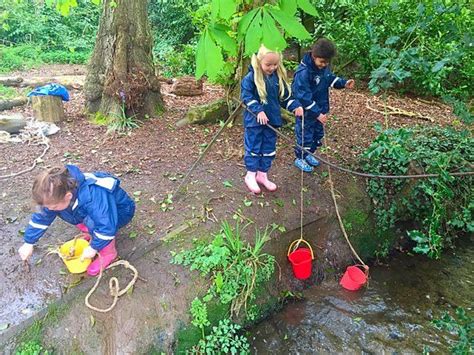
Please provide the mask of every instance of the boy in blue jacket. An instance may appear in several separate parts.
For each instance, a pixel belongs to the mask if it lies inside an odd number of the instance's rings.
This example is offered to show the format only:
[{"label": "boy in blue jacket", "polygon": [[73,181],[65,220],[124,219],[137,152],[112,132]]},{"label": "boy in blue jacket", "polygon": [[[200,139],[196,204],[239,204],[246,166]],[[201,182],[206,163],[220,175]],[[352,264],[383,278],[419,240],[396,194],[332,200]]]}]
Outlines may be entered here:
[{"label": "boy in blue jacket", "polygon": [[117,256],[115,244],[115,237],[118,229],[129,223],[134,216],[135,208],[135,203],[120,186],[120,180],[105,172],[82,173],[79,168],[73,165],[68,165],[64,168],[55,168],[44,171],[36,177],[32,191],[34,201],[40,206],[40,211],[33,214],[24,234],[24,243],[19,250],[19,254],[22,260],[27,260],[32,254],[34,245],[42,236],[57,216],[69,223],[76,225],[82,232],[87,232],[86,239],[91,239],[90,244],[83,252],[81,258],[94,258],[98,252],[99,256],[88,266],[87,273],[92,276],[96,275],[100,272],[100,268],[105,269]]},{"label": "boy in blue jacket", "polygon": [[248,74],[243,79],[241,85],[241,99],[248,109],[244,113],[244,143],[245,151],[244,160],[247,171],[244,182],[251,192],[257,194],[261,192],[259,183],[269,191],[275,191],[277,188],[276,184],[269,180],[267,175],[276,154],[277,135],[268,125],[278,128],[283,124],[280,111],[283,107],[296,115],[302,115],[303,110],[299,102],[291,97],[291,89],[288,83],[286,71],[282,63],[282,58],[280,53],[269,50],[262,45],[257,53],[252,56]]},{"label": "boy in blue jacket", "polygon": [[[292,88],[293,94],[296,99],[300,101],[304,108],[304,133],[302,127],[302,118],[297,116],[295,128],[295,133],[298,144],[313,153],[321,145],[321,141],[324,135],[324,129],[323,125],[326,123],[329,110],[329,88],[343,89],[344,88],[352,89],[355,84],[353,79],[348,80],[335,76],[328,67],[331,60],[336,54],[336,50],[334,44],[325,38],[321,38],[314,43],[311,52],[306,53],[302,61],[295,72]],[[312,172],[314,167],[320,164],[318,160],[295,146],[295,154],[296,158],[294,163],[296,167],[305,172]]]}]

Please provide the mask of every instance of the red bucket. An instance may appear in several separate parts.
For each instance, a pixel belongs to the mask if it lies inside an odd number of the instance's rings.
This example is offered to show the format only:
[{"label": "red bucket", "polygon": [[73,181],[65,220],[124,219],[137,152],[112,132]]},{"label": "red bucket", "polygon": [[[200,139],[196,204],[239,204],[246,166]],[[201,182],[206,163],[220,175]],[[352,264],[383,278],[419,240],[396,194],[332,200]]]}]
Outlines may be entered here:
[{"label": "red bucket", "polygon": [[359,289],[366,284],[367,280],[368,267],[360,265],[360,266],[365,268],[365,272],[360,269],[359,266],[351,266],[347,267],[346,271],[340,281],[341,286],[348,290],[355,291]]},{"label": "red bucket", "polygon": [[[288,259],[292,265],[294,276],[298,279],[303,280],[308,278],[311,276],[312,266],[312,261],[314,258],[313,252],[310,245],[304,240],[295,240],[290,246],[288,252]],[[298,242],[303,242],[307,244],[309,248],[299,248],[291,252],[290,251],[294,244]]]}]

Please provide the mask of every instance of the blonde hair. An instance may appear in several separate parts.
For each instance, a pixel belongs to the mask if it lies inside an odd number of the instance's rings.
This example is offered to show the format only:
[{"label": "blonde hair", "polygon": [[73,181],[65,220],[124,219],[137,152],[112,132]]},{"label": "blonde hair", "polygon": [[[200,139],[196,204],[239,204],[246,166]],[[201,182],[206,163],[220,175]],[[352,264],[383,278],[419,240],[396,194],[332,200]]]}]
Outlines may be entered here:
[{"label": "blonde hair", "polygon": [[66,168],[59,168],[55,167],[44,171],[37,175],[33,184],[32,192],[32,196],[35,203],[42,205],[49,203],[56,203],[62,201],[67,193],[72,191],[76,188],[77,184],[76,180],[71,176]]},{"label": "blonde hair", "polygon": [[267,94],[264,77],[264,74],[261,67],[261,61],[263,60],[264,56],[270,53],[275,53],[279,55],[279,63],[276,71],[278,76],[279,84],[279,89],[280,99],[285,99],[285,89],[288,90],[288,98],[291,94],[291,88],[288,83],[287,72],[283,65],[283,60],[281,52],[273,51],[268,49],[262,44],[257,54],[253,54],[251,60],[251,64],[253,68],[254,72],[254,81],[261,101],[265,104],[267,103]]}]

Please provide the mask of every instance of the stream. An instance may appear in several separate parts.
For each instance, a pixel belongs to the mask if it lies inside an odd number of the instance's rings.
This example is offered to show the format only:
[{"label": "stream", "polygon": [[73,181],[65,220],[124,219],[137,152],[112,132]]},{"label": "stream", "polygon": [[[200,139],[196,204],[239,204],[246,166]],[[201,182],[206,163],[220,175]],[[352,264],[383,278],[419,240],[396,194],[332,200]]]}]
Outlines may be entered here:
[{"label": "stream", "polygon": [[474,242],[467,239],[454,250],[445,252],[439,260],[431,260],[424,256],[399,253],[392,258],[387,266],[374,266],[370,268],[370,282],[367,288],[354,292],[344,290],[335,278],[303,291],[303,300],[290,302],[281,311],[249,330],[252,353],[261,354],[306,354],[318,352],[397,353],[421,353],[425,350],[436,353],[449,353],[450,349],[456,342],[456,336],[445,331],[436,329],[432,323],[432,319],[439,319],[446,310],[453,316],[456,307],[463,307],[472,317],[474,286]]}]

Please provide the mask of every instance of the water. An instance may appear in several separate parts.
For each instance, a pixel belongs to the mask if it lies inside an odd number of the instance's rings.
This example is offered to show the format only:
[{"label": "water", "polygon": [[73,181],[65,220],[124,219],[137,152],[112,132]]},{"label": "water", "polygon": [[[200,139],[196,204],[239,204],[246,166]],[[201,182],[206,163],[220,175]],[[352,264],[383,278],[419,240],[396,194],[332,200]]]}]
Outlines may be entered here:
[{"label": "water", "polygon": [[257,354],[305,354],[318,352],[397,353],[421,353],[425,347],[437,353],[447,353],[455,340],[455,336],[435,328],[431,322],[445,311],[450,311],[453,316],[455,307],[462,306],[472,315],[474,283],[474,245],[471,240],[470,244],[460,246],[452,253],[444,255],[441,260],[435,261],[422,256],[397,255],[388,266],[379,266],[370,268],[370,282],[368,288],[357,292],[343,290],[335,279],[304,291],[304,300],[288,304],[282,311],[251,329],[251,345]]}]

